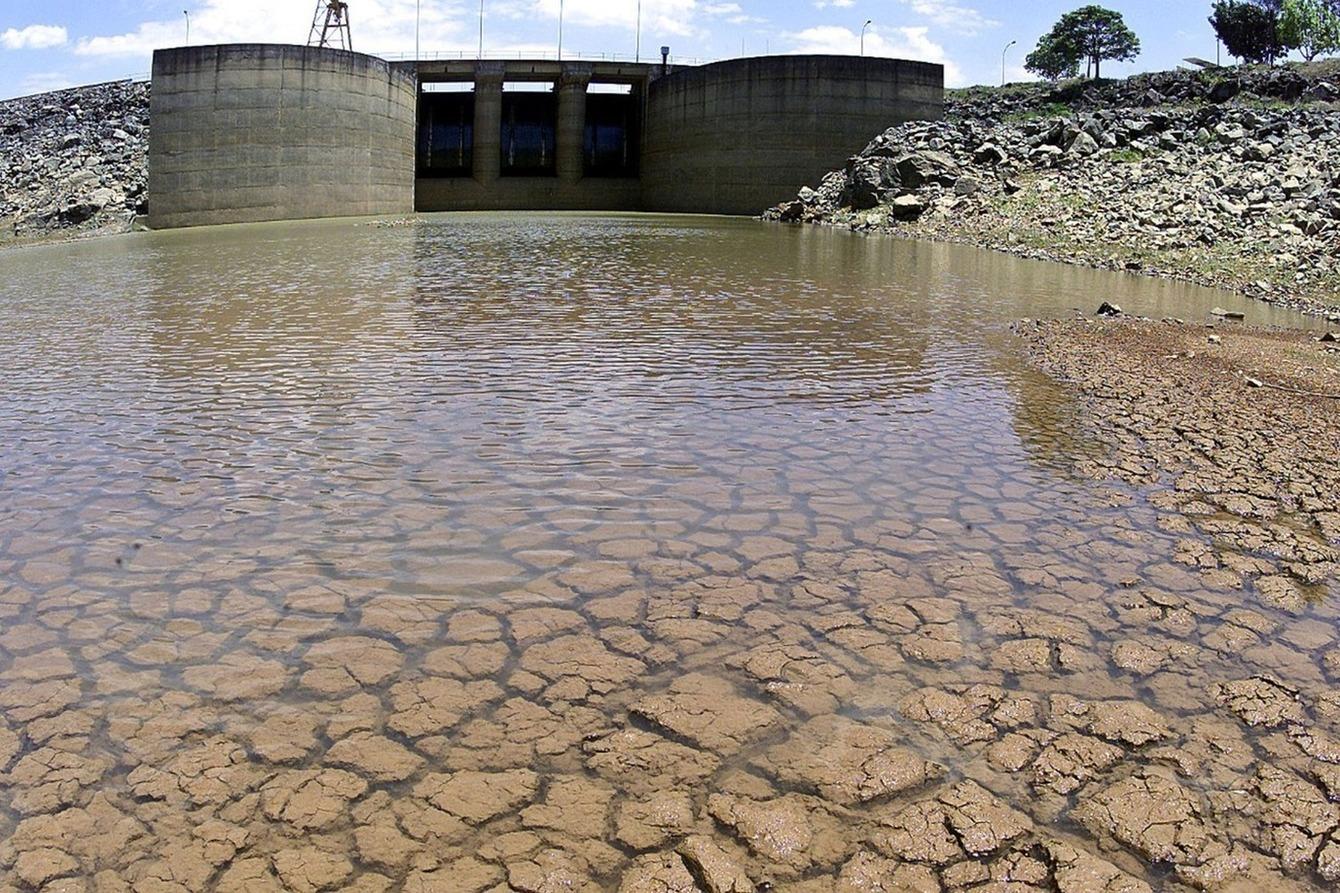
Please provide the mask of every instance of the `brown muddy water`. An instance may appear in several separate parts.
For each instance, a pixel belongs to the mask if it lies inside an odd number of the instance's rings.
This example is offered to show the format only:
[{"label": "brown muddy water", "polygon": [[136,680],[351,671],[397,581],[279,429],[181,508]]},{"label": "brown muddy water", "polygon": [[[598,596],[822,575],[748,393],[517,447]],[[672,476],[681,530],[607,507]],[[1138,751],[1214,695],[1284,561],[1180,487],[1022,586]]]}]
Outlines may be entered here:
[{"label": "brown muddy water", "polygon": [[1083,480],[1071,468],[1093,452],[1066,392],[1027,367],[1005,326],[1020,316],[1058,316],[1111,300],[1134,312],[1201,320],[1212,305],[1245,309],[1254,323],[1293,319],[1223,293],[937,245],[720,219],[560,216],[429,216],[397,228],[339,221],[152,234],[0,254],[0,890],[807,891],[1325,889],[1339,873],[1336,613],[1330,592],[1299,617],[1281,614],[1177,559],[1184,538],[1141,490]]}]

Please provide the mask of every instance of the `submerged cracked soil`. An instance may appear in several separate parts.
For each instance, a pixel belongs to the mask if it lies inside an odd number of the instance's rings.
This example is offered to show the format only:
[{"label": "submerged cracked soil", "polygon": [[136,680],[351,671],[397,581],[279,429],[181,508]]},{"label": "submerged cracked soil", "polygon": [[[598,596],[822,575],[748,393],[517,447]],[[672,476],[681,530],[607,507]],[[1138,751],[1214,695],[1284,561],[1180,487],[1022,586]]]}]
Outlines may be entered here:
[{"label": "submerged cracked soil", "polygon": [[[232,432],[143,427],[144,394],[105,416],[105,438],[71,442],[67,426],[107,395],[68,396],[55,418],[25,412],[24,453],[7,453],[0,572],[0,890],[349,890],[692,893],[987,890],[1116,893],[1161,890],[1323,890],[1340,881],[1340,651],[1335,640],[1334,409],[1255,390],[1194,361],[1151,363],[1135,330],[1047,326],[1026,330],[1036,360],[1080,395],[1071,418],[1061,391],[1011,366],[1011,388],[898,413],[897,400],[928,397],[922,381],[886,400],[889,358],[907,333],[843,354],[810,332],[840,373],[830,386],[872,390],[777,402],[756,399],[775,380],[794,391],[809,353],[764,369],[683,367],[644,351],[632,371],[613,355],[598,382],[583,384],[587,362],[562,344],[541,377],[523,355],[536,307],[490,308],[487,324],[460,307],[426,306],[422,336],[483,326],[489,337],[422,368],[360,366],[378,404],[347,403],[308,456],[310,418],[296,418],[280,387],[246,421],[265,435],[225,457]],[[566,411],[534,429],[495,401],[524,392],[557,398]],[[431,450],[397,414],[406,403],[450,449]],[[1200,353],[1204,330],[1168,328],[1192,350]],[[505,439],[486,433],[496,417],[514,423]],[[655,309],[642,322],[673,329]]]}]

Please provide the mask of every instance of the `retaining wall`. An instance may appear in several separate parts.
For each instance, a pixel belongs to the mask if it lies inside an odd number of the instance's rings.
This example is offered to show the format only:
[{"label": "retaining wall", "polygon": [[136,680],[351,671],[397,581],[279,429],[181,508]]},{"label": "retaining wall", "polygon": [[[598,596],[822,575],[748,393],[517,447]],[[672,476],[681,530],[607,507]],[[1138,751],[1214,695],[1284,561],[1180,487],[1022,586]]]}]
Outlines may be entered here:
[{"label": "retaining wall", "polygon": [[168,48],[154,53],[150,106],[149,225],[155,228],[320,217],[411,213],[414,209],[416,81],[414,73],[373,57],[335,49],[262,44]]}]

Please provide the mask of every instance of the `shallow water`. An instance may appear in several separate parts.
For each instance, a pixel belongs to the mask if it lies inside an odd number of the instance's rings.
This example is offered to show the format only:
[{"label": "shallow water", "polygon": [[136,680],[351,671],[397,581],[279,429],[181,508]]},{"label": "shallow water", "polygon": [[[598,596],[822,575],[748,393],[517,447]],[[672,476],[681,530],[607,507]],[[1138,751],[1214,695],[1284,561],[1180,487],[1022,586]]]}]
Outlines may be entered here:
[{"label": "shallow water", "polygon": [[[1177,560],[1183,539],[1141,492],[1073,475],[1076,460],[1095,454],[1066,392],[1027,367],[1005,326],[1021,316],[1061,316],[1112,300],[1130,312],[1200,321],[1217,304],[1267,324],[1298,319],[1220,292],[937,245],[704,217],[428,216],[402,227],[328,221],[152,234],[0,254],[0,885],[136,889],[677,890],[687,859],[702,884],[714,857],[779,890],[900,889],[894,881],[964,887],[995,878],[1051,890],[1088,858],[1170,890],[1195,872],[1254,873],[1284,885],[1319,886],[1336,825],[1319,758],[1280,723],[1246,724],[1240,695],[1269,703],[1280,691],[1221,691],[1263,672],[1319,702],[1293,726],[1328,741],[1336,613],[1326,597],[1301,617],[1276,613]],[[1084,804],[1140,801],[1136,784],[1156,803],[1187,801],[1178,848],[1160,852],[1145,828],[1084,812]],[[1278,804],[1276,771],[1322,795],[1306,823]]]}]

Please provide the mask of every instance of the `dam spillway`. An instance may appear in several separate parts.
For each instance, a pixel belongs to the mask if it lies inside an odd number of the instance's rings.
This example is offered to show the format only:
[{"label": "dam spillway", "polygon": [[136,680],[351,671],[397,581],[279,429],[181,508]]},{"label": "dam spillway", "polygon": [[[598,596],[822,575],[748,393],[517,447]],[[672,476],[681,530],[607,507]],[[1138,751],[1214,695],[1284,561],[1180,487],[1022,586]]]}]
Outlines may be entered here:
[{"label": "dam spillway", "polygon": [[394,62],[343,50],[271,44],[235,44],[158,50],[153,61],[149,166],[149,223],[155,228],[284,219],[465,210],[596,210],[755,214],[840,165],[885,128],[909,120],[939,118],[943,112],[943,67],[931,63],[841,56],[766,56],[692,66],[646,63],[521,60],[467,60]]}]

